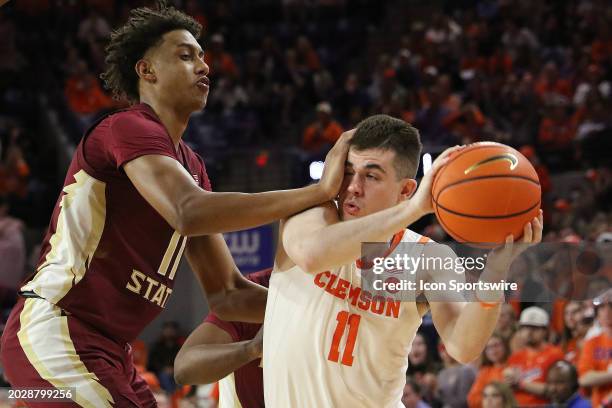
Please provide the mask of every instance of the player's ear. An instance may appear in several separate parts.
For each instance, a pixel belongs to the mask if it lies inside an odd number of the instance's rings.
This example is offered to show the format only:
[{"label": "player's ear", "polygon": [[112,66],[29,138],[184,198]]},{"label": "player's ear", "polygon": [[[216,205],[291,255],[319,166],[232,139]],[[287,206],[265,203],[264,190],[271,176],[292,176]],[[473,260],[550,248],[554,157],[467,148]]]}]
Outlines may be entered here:
[{"label": "player's ear", "polygon": [[146,59],[141,59],[136,62],[135,69],[138,76],[142,79],[146,81],[151,83],[155,83],[157,78],[153,67],[150,61]]},{"label": "player's ear", "polygon": [[410,198],[415,192],[417,188],[417,184],[416,180],[409,178],[407,178],[402,180],[402,189],[400,193],[401,195],[401,199],[402,201]]}]

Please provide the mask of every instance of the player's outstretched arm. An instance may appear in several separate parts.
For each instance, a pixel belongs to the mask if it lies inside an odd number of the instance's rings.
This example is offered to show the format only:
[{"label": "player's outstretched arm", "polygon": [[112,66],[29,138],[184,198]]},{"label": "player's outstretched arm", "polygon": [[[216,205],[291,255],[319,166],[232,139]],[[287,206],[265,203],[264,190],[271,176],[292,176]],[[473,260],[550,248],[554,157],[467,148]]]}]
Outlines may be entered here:
[{"label": "player's outstretched arm", "polygon": [[409,200],[388,209],[356,219],[340,222],[336,206],[330,202],[305,211],[290,218],[281,224],[281,237],[283,248],[290,259],[303,270],[309,273],[317,273],[352,262],[361,257],[361,242],[382,242],[415,221],[424,215]]},{"label": "player's outstretched arm", "polygon": [[361,257],[361,242],[383,242],[433,210],[431,206],[431,184],[436,173],[447,161],[451,153],[462,147],[449,148],[435,160],[431,170],[423,179],[413,199],[405,201],[393,207],[362,217],[339,223],[338,211],[333,203],[327,203],[293,216],[281,224],[281,238],[284,251],[293,263],[309,273],[316,273],[352,262]]},{"label": "player's outstretched arm", "polygon": [[212,323],[204,322],[197,327],[189,336],[181,348],[175,359],[174,366],[174,375],[176,383],[193,385],[206,384],[218,381],[251,361],[261,357],[262,349],[262,338],[259,333],[254,339],[245,341],[235,342],[229,333]]},{"label": "player's outstretched arm", "polygon": [[267,289],[245,278],[240,272],[235,264],[225,240],[221,234],[208,235],[190,238],[186,250],[187,259],[196,276],[203,287],[210,310],[220,318],[227,321],[239,321],[259,323],[263,322],[267,296]]},{"label": "player's outstretched arm", "polygon": [[348,148],[348,141],[354,131],[344,133],[326,157],[325,171],[319,183],[299,189],[267,192],[251,194],[230,192],[208,192],[198,187],[189,174],[178,161],[164,155],[147,155],[136,158],[124,165],[125,172],[138,191],[162,216],[176,231],[185,236],[192,236],[239,230],[272,222],[331,199],[336,196],[341,185]]},{"label": "player's outstretched arm", "polygon": [[[456,298],[457,294],[453,292],[444,293],[429,291],[424,292],[430,304],[434,324],[444,343],[449,354],[459,362],[466,363],[473,361],[481,354],[488,340],[496,327],[504,297],[504,291],[476,291],[479,301],[464,302]],[[520,243],[514,244],[511,235],[507,238],[506,243],[503,247],[493,250],[489,254],[485,268],[479,280],[488,283],[500,282],[505,279],[509,268],[513,260],[529,246],[541,241],[543,228],[542,213],[524,226],[523,236]],[[449,248],[443,245],[435,245],[437,252],[425,255],[427,256],[455,257],[454,252]],[[432,278],[438,281],[443,280],[447,282],[456,277],[449,276],[454,271],[435,271],[436,276]],[[438,248],[446,248],[447,253],[440,253]],[[448,296],[448,301],[440,298]]]}]

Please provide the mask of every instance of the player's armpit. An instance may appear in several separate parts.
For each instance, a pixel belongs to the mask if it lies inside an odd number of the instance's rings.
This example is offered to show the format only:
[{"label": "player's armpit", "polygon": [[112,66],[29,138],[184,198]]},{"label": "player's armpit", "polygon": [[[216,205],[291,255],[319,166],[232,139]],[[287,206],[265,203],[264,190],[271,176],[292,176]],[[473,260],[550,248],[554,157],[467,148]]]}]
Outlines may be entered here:
[{"label": "player's armpit", "polygon": [[221,234],[210,235],[190,238],[187,245],[186,254],[190,265],[204,289],[210,310],[220,318],[227,321],[241,321],[259,323],[263,322],[267,296],[267,289],[248,280],[242,275],[235,264],[225,241]]},{"label": "player's armpit", "polygon": [[175,381],[179,384],[208,384],[219,380],[258,357],[249,347],[250,341],[234,342],[230,334],[214,324],[205,321],[197,327],[189,336],[181,348],[175,359],[174,368]]},{"label": "player's armpit", "polygon": [[324,240],[322,229],[328,226],[339,222],[338,212],[335,203],[328,202],[302,212],[291,217],[281,223],[281,241],[285,253],[291,261],[305,271],[310,272],[315,272],[321,259],[325,257],[332,248]]}]

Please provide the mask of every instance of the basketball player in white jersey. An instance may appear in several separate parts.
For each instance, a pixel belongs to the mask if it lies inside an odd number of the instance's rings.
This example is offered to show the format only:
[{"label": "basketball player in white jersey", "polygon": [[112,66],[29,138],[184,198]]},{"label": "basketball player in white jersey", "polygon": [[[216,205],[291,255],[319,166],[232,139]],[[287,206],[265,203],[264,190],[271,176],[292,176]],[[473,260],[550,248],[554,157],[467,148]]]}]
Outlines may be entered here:
[{"label": "basketball player in white jersey", "polygon": [[[418,131],[403,121],[383,115],[377,115],[360,122],[351,139],[344,180],[337,206],[331,202],[302,212],[282,222],[277,253],[269,288],[264,327],[264,392],[266,406],[274,408],[329,407],[403,407],[401,400],[411,343],[421,322],[421,316],[431,307],[434,324],[450,355],[463,364],[474,360],[482,351],[497,322],[504,292],[486,291],[478,302],[440,301],[440,295],[425,290],[426,303],[401,302],[373,294],[361,287],[361,271],[358,267],[362,242],[390,242],[387,254],[390,258],[399,242],[424,242],[428,240],[405,227],[432,211],[431,186],[435,173],[458,147],[447,150],[438,157],[418,188],[415,179],[421,148]],[[496,281],[505,278],[510,261],[527,245],[512,245],[511,235],[503,248],[490,252],[481,281]],[[531,244],[542,240],[542,215],[525,226],[521,242]],[[442,245],[417,245],[425,256],[455,256],[451,249]],[[447,280],[449,271],[418,271],[417,278],[429,281]]]}]

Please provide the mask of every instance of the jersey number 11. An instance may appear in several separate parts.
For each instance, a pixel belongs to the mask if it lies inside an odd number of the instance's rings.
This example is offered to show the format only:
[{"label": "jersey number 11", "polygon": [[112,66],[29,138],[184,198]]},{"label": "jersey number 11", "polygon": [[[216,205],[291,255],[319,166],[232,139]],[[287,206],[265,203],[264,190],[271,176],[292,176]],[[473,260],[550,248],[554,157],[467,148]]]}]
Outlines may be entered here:
[{"label": "jersey number 11", "polygon": [[345,347],[341,362],[343,365],[352,366],[354,360],[353,353],[361,316],[357,314],[350,314],[346,311],[340,311],[337,316],[337,321],[338,323],[334,332],[331,347],[328,356],[328,360],[335,362],[338,362],[340,355],[339,344],[348,323],[349,328]]}]

